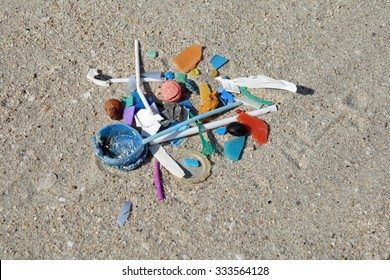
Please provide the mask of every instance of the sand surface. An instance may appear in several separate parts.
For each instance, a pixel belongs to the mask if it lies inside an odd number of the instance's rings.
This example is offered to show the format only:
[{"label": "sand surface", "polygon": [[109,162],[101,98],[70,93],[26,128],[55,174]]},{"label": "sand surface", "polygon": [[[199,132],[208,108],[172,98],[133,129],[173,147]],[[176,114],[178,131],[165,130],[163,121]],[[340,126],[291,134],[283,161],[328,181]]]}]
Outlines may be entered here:
[{"label": "sand surface", "polygon": [[[390,1],[276,1],[275,1],[52,1],[2,0],[0,12],[0,160],[0,259],[390,259],[389,221],[390,175],[389,119],[390,105]],[[204,45],[203,58],[198,67],[202,74],[193,80],[207,82],[214,91],[220,85],[209,77],[209,61],[215,53],[231,60],[219,70],[221,74],[234,78],[260,74],[293,82],[306,88],[307,95],[275,90],[251,90],[253,94],[278,104],[279,111],[262,117],[271,127],[268,145],[258,146],[249,136],[241,160],[234,163],[221,154],[211,156],[212,173],[206,181],[190,186],[162,170],[166,201],[158,202],[153,181],[153,162],[151,155],[139,169],[127,173],[110,171],[98,164],[92,150],[91,139],[103,126],[114,122],[107,117],[102,108],[106,99],[127,96],[125,83],[102,88],[86,80],[89,68],[96,68],[113,77],[126,77],[135,73],[134,38],[140,38],[143,69],[149,71],[177,70],[170,60],[180,51],[195,42]],[[177,149],[165,144],[166,151],[173,156],[185,149],[201,150],[199,136],[188,137]],[[133,202],[133,210],[127,223],[121,229],[115,222],[124,199]],[[205,137],[214,141],[220,147],[232,137],[204,133]],[[157,97],[160,84],[151,83],[144,86],[147,95]],[[146,50],[158,50],[158,58],[146,58]],[[195,106],[199,106],[199,95],[188,96]],[[234,110],[219,117],[235,116]]]}]

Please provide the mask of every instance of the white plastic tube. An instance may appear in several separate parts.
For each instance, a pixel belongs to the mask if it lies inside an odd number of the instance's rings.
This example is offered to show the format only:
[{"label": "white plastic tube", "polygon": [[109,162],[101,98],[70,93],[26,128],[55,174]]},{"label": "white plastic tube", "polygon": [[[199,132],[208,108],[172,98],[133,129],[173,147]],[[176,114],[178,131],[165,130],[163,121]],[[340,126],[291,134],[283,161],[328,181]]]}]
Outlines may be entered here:
[{"label": "white plastic tube", "polygon": [[[182,131],[176,132],[162,136],[150,142],[150,144],[155,144],[160,143],[174,139],[189,136],[198,133],[198,129],[197,127],[193,127]],[[227,125],[237,120],[235,115],[234,117],[232,117],[201,125],[202,132],[203,131],[204,131],[216,128]],[[278,110],[276,105],[272,105],[267,107],[249,112],[246,114],[253,116],[257,116],[265,114],[270,112],[274,112]]]}]

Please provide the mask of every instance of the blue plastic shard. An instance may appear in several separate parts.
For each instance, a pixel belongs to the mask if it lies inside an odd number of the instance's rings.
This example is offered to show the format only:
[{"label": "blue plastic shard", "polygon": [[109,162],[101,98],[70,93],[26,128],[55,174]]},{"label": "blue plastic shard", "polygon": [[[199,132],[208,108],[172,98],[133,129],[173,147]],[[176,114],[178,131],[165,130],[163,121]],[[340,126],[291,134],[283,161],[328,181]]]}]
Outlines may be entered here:
[{"label": "blue plastic shard", "polygon": [[[171,145],[174,147],[178,147],[184,139],[184,137],[180,137],[182,138],[178,138],[170,140]],[[183,131],[189,128],[188,124],[187,126],[180,127],[180,128],[175,131],[175,132],[182,131]],[[172,121],[166,128],[172,127],[173,126],[179,123],[176,121]]]},{"label": "blue plastic shard", "polygon": [[[144,109],[145,109],[145,107],[140,97],[139,96],[138,92],[134,91],[133,93],[132,91],[133,102],[135,109],[135,115],[139,110]],[[147,98],[147,100],[150,106],[153,102],[153,99],[151,98]]]},{"label": "blue plastic shard", "polygon": [[241,137],[237,137],[230,141],[225,142],[224,145],[224,153],[230,160],[237,161],[240,159],[245,143],[246,139],[246,136],[239,136]]},{"label": "blue plastic shard", "polygon": [[229,61],[229,60],[219,55],[214,55],[212,59],[210,60],[210,64],[212,65],[215,70],[217,70]]},{"label": "blue plastic shard", "polygon": [[124,201],[122,205],[122,207],[118,216],[117,221],[116,219],[117,224],[121,227],[124,225],[128,218],[130,214],[132,206],[132,203],[129,201]]},{"label": "blue plastic shard", "polygon": [[187,99],[179,102],[178,103],[179,105],[188,109],[191,110],[193,109],[193,106],[191,102],[189,102],[191,101]]},{"label": "blue plastic shard", "polygon": [[184,158],[183,160],[183,164],[187,166],[195,167],[199,167],[200,165],[198,160],[188,158]]},{"label": "blue plastic shard", "polygon": [[164,74],[164,75],[167,80],[174,79],[175,76],[173,72],[171,71],[169,71]]},{"label": "blue plastic shard", "polygon": [[190,92],[195,94],[199,94],[199,88],[195,82],[193,80],[186,78],[184,81],[185,86]]},{"label": "blue plastic shard", "polygon": [[226,130],[227,131],[225,127],[220,127],[216,129],[215,128],[214,132],[219,135],[223,135],[226,134]]},{"label": "blue plastic shard", "polygon": [[234,102],[234,96],[223,88],[222,87],[218,89],[218,97],[221,102],[225,105],[228,103],[230,103]]}]

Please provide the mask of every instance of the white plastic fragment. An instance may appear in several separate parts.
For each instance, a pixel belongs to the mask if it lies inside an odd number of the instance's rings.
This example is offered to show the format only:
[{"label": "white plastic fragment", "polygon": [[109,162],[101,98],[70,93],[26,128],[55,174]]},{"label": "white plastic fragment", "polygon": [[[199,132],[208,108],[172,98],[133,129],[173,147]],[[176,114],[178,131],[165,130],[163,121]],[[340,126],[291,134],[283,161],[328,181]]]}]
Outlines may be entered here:
[{"label": "white plastic fragment", "polygon": [[182,168],[178,165],[176,161],[175,161],[167,154],[165,150],[161,145],[157,144],[156,145],[152,145],[148,147],[153,156],[159,161],[161,165],[165,167],[170,173],[179,178],[183,178],[185,175],[185,173]]},{"label": "white plastic fragment", "polygon": [[108,87],[110,84],[109,80],[104,81],[97,79],[93,78],[99,74],[97,70],[98,69],[90,69],[88,73],[87,74],[87,79],[98,85]]},{"label": "white plastic fragment", "polygon": [[221,82],[222,86],[225,90],[229,92],[240,93],[240,91],[239,86],[235,85],[231,80],[227,79],[223,79],[223,78],[219,76],[214,79],[220,82]]},{"label": "white plastic fragment", "polygon": [[50,188],[54,185],[58,178],[58,175],[52,172],[49,172],[41,182],[38,187],[38,191],[45,190]]},{"label": "white plastic fragment", "polygon": [[122,207],[118,216],[117,221],[116,219],[117,224],[121,227],[124,225],[128,218],[129,217],[132,205],[133,204],[129,201],[124,201],[122,205]]},{"label": "white plastic fragment", "polygon": [[158,122],[164,119],[161,115],[160,115],[155,103],[152,103],[150,106],[151,109],[153,114],[151,114],[146,110],[139,110],[135,116],[134,117],[134,118],[136,122],[136,126],[142,128],[141,135],[147,137],[156,134],[161,126],[162,125]]},{"label": "white plastic fragment", "polygon": [[90,98],[91,96],[91,92],[88,91],[82,94],[82,96],[86,99]]},{"label": "white plastic fragment", "polygon": [[235,102],[236,101],[239,101],[248,106],[250,106],[254,108],[259,109],[262,107],[262,104],[261,104],[250,99],[242,96],[240,97],[234,97]]},{"label": "white plastic fragment", "polygon": [[228,79],[224,79],[221,77],[214,78],[221,82],[224,89],[228,91],[233,92],[239,93],[240,91],[239,87],[256,88],[265,88],[280,89],[289,91],[295,93],[297,90],[297,86],[290,82],[283,80],[276,80],[272,78],[262,75],[256,75],[258,76],[243,77],[230,80]]}]

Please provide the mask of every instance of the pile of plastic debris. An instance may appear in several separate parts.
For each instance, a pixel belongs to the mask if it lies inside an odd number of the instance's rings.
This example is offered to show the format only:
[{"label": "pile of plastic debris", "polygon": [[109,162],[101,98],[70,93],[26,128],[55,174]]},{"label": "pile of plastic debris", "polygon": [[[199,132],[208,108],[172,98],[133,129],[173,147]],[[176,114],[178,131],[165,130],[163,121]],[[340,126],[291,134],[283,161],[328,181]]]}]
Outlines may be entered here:
[{"label": "pile of plastic debris", "polygon": [[[222,135],[228,133],[235,137],[224,143],[224,153],[228,159],[235,161],[240,159],[249,134],[257,144],[262,145],[268,143],[268,125],[257,116],[278,110],[271,101],[263,100],[250,93],[248,89],[270,88],[297,92],[297,85],[283,80],[277,80],[261,75],[231,79],[220,75],[219,69],[229,62],[225,57],[216,54],[208,61],[213,69],[208,74],[222,85],[217,91],[213,91],[207,83],[197,83],[188,77],[201,75],[197,67],[202,58],[202,46],[198,44],[191,45],[180,52],[171,61],[178,71],[150,72],[140,73],[140,60],[139,41],[134,40],[136,73],[128,78],[114,78],[100,73],[95,69],[90,69],[86,77],[93,82],[101,86],[109,86],[116,83],[126,83],[128,94],[121,99],[108,99],[103,106],[108,117],[113,120],[120,121],[102,128],[93,140],[94,151],[98,158],[106,165],[120,170],[129,171],[140,166],[149,152],[155,157],[154,165],[155,183],[159,200],[163,200],[164,196],[160,178],[160,165],[164,167],[173,175],[193,183],[205,180],[210,174],[211,167],[208,157],[217,152],[216,148],[203,137],[202,132],[213,129],[216,134]],[[194,150],[187,150],[181,153],[180,157],[173,159],[159,143],[169,141],[177,147],[184,137],[199,133],[202,145],[202,153]],[[159,97],[154,99],[160,100],[162,104],[156,104],[153,98],[147,97],[143,92],[141,83],[161,82]],[[234,108],[243,104],[253,108],[253,111],[247,112],[236,110],[237,116],[215,121],[209,121],[211,116]],[[200,98],[199,115],[194,115],[194,108],[189,99],[184,99],[185,93],[197,94]],[[152,49],[145,54],[149,57],[155,57],[159,54]],[[196,123],[191,128],[190,123]],[[203,120],[202,125],[197,121]]]}]

